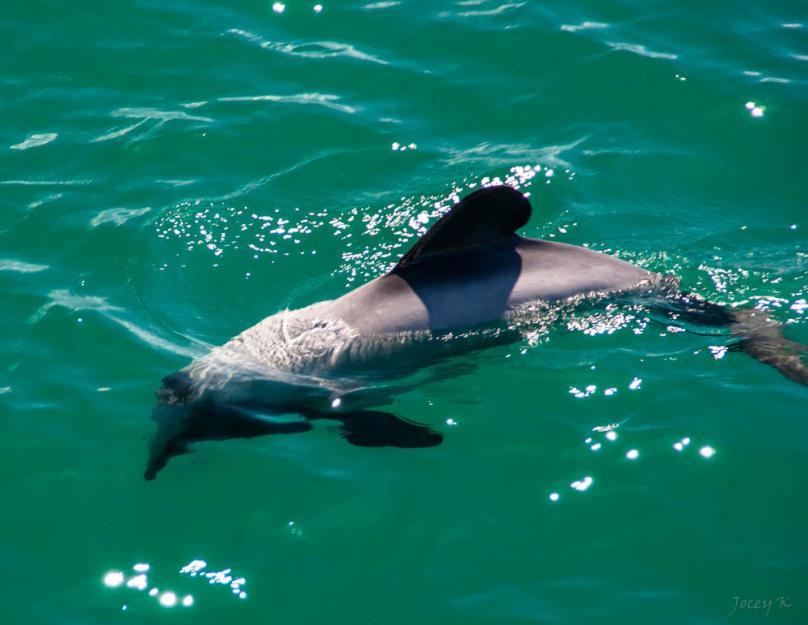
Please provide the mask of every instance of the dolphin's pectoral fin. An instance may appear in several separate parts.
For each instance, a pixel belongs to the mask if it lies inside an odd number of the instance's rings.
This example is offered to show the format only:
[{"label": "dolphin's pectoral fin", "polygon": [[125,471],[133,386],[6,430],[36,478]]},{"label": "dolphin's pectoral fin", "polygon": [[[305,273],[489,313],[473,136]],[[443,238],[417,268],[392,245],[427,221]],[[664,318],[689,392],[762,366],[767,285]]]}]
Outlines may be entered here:
[{"label": "dolphin's pectoral fin", "polygon": [[234,438],[252,438],[260,436],[275,434],[286,434],[304,432],[312,429],[312,425],[306,421],[278,421],[262,417],[261,411],[248,408],[228,405],[223,406],[219,405],[204,411],[204,417],[199,414],[199,410],[195,411],[195,415],[196,439],[201,440],[224,440]]},{"label": "dolphin's pectoral fin", "polygon": [[431,447],[439,445],[443,440],[442,434],[433,430],[427,426],[404,420],[388,412],[365,410],[331,416],[342,423],[337,430],[344,439],[354,445],[366,447],[383,447],[387,446],[405,448]]}]

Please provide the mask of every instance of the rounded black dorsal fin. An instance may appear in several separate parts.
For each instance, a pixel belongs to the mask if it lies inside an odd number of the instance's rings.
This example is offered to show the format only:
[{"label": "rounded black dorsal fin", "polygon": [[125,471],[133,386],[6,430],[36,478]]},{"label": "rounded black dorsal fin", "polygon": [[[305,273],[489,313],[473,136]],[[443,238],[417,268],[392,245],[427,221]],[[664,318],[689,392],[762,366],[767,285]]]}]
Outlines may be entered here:
[{"label": "rounded black dorsal fin", "polygon": [[510,186],[494,186],[480,189],[466,196],[455,205],[428,230],[399,262],[394,270],[415,262],[428,255],[456,251],[474,246],[491,245],[503,242],[514,235],[516,230],[528,222],[532,210],[529,200],[521,193]]}]

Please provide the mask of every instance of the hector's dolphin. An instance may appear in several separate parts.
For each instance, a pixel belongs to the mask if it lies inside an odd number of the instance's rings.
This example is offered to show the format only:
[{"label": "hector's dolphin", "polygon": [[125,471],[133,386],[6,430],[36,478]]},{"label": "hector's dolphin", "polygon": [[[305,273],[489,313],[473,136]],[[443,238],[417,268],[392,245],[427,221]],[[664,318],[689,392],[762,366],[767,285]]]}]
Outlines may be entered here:
[{"label": "hector's dolphin", "polygon": [[[808,369],[798,354],[805,347],[784,339],[779,326],[760,311],[736,311],[679,292],[677,281],[583,247],[521,237],[515,232],[531,218],[531,204],[521,193],[507,186],[483,188],[465,197],[433,225],[390,272],[334,300],[273,314],[178,372],[164,378],[153,417],[159,427],[153,437],[145,477],[152,480],[172,456],[186,452],[188,442],[309,430],[314,418],[338,421],[342,436],[351,443],[366,446],[422,447],[440,444],[442,436],[431,429],[370,408],[390,403],[392,388],[384,384],[442,358],[501,342],[517,340],[537,317],[535,312],[552,308],[559,311],[605,298],[641,298],[648,306],[679,322],[728,328],[738,347],[799,383],[808,384]],[[282,417],[296,414],[297,421]]]}]

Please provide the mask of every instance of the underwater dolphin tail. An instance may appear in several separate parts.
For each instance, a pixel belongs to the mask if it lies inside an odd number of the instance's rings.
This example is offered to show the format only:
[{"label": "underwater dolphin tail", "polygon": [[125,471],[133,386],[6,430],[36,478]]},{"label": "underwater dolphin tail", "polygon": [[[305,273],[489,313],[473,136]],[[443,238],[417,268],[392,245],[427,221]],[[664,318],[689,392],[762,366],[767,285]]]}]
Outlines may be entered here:
[{"label": "underwater dolphin tail", "polygon": [[803,385],[808,385],[808,367],[800,354],[808,351],[808,347],[784,337],[781,324],[774,320],[764,311],[753,309],[745,309],[731,312],[733,319],[729,327],[732,336],[740,340],[737,347],[759,361],[775,368],[788,378]]},{"label": "underwater dolphin tail", "polygon": [[775,368],[787,378],[804,385],[808,385],[808,367],[801,354],[808,352],[808,346],[787,339],[783,333],[783,326],[769,316],[767,312],[756,309],[746,309],[736,310],[724,305],[713,303],[692,294],[684,294],[674,298],[667,299],[661,307],[668,316],[675,320],[702,326],[724,327],[729,329],[731,335],[736,341],[733,348],[744,352],[759,361]]}]

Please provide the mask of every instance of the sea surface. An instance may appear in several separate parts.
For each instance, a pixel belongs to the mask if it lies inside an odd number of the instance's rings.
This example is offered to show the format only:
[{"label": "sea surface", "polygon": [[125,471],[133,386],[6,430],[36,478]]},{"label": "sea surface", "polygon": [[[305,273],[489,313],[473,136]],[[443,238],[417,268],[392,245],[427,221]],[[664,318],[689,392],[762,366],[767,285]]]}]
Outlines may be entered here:
[{"label": "sea surface", "polygon": [[808,623],[808,390],[729,346],[721,331],[685,332],[617,307],[576,314],[517,343],[465,357],[456,371],[399,395],[389,410],[443,432],[444,444],[428,449],[354,448],[321,424],[304,434],[198,444],[192,454],[174,459],[153,483],[142,478],[159,380],[269,314],[341,294],[385,272],[456,198],[481,185],[507,181],[529,194],[535,211],[523,234],[590,247],[682,279],[683,288],[720,303],[767,309],[792,339],[808,343],[808,6],[799,0],[680,2],[626,0],[300,1],[5,1],[0,19],[0,484],[0,620],[17,625],[121,623],[408,625]]}]

